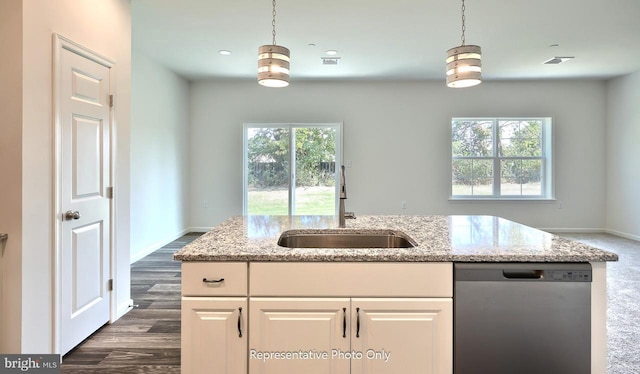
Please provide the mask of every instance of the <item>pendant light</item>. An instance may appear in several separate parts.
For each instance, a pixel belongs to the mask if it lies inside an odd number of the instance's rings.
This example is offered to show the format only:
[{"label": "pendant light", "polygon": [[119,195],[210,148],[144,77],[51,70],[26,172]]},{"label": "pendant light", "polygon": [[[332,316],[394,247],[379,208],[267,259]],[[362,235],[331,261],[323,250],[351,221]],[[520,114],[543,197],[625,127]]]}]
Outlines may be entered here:
[{"label": "pendant light", "polygon": [[465,2],[462,0],[462,44],[447,51],[446,68],[446,82],[448,87],[458,88],[475,86],[482,82],[481,73],[481,47],[476,45],[465,45]]},{"label": "pendant light", "polygon": [[276,45],[276,0],[273,0],[272,23],[272,44],[260,46],[258,52],[258,83],[267,87],[285,87],[289,85],[289,75],[290,53],[289,49],[285,47]]}]

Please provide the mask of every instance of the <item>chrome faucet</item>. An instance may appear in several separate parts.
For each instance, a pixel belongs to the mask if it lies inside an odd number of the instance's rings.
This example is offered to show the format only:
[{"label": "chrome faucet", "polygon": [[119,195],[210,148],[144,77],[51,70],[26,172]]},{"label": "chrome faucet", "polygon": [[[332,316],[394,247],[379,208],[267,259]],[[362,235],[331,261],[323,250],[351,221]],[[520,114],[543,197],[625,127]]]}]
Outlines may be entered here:
[{"label": "chrome faucet", "polygon": [[345,176],[345,167],[346,166],[342,165],[340,175],[340,193],[339,200],[340,198],[339,205],[339,228],[345,228],[345,202],[343,201],[347,199],[346,191]]}]

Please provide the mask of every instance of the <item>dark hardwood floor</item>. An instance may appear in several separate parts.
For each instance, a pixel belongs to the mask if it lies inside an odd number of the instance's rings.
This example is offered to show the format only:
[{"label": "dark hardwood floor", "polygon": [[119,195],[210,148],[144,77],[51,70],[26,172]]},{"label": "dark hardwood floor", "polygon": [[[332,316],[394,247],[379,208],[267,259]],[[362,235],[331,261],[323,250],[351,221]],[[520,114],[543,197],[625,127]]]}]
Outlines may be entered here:
[{"label": "dark hardwood floor", "polygon": [[172,254],[199,236],[203,233],[189,233],[152,253],[131,266],[131,294],[134,301],[138,306],[114,323],[103,327],[80,345],[63,357],[62,373],[102,374],[157,373],[167,374],[180,373],[180,283],[181,279],[180,262],[172,260]]}]

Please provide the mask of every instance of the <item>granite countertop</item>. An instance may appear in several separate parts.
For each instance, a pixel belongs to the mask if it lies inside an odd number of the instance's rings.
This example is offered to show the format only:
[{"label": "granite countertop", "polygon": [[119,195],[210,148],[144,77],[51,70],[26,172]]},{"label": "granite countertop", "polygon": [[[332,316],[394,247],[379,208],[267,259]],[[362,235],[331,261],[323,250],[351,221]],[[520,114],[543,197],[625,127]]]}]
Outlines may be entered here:
[{"label": "granite countertop", "polygon": [[337,227],[337,220],[332,216],[239,216],[228,219],[174,254],[174,259],[182,261],[231,261],[344,262],[494,262],[587,262],[618,261],[616,254],[599,249],[501,218],[489,216],[362,216],[347,221],[345,230],[385,229],[403,231],[419,244],[413,248],[370,248],[348,249],[288,248],[277,246],[277,240],[282,232],[292,229],[332,229]]}]

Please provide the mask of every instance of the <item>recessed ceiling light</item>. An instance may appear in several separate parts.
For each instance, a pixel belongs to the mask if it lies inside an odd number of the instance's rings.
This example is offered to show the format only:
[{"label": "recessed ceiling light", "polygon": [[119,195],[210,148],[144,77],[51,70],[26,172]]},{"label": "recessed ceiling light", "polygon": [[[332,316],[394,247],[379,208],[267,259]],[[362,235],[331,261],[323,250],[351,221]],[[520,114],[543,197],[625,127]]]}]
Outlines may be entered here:
[{"label": "recessed ceiling light", "polygon": [[227,50],[219,50],[219,54],[224,55],[230,55],[231,53],[231,51]]},{"label": "recessed ceiling light", "polygon": [[338,52],[335,50],[327,50],[325,53],[328,55],[332,56],[337,55]]}]

